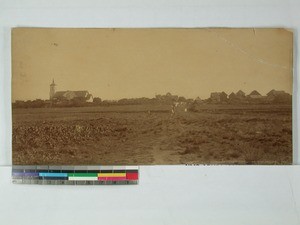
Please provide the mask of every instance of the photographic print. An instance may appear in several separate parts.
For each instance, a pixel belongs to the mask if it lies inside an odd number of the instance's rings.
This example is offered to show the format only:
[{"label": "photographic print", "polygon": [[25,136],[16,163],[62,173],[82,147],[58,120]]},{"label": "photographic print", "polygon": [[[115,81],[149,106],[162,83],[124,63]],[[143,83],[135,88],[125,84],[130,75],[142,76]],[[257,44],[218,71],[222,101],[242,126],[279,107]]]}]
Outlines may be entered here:
[{"label": "photographic print", "polygon": [[293,70],[293,31],[281,28],[29,28],[13,28],[12,33],[12,152],[14,165],[161,165],[188,164],[292,164],[292,92]]}]

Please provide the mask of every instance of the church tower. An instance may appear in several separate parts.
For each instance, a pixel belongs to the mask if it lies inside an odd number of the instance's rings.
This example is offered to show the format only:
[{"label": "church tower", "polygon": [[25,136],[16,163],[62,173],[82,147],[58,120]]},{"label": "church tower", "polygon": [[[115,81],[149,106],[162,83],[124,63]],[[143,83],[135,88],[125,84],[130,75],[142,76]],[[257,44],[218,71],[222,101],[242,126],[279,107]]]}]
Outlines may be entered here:
[{"label": "church tower", "polygon": [[54,82],[54,78],[52,82],[50,85],[50,100],[52,100],[56,90],[55,91],[56,84]]}]

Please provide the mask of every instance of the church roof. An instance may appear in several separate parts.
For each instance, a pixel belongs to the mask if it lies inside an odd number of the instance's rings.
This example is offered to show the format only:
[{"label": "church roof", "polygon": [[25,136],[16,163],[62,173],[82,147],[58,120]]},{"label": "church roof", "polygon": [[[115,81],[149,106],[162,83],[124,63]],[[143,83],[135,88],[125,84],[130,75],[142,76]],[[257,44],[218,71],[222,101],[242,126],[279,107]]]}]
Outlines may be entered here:
[{"label": "church roof", "polygon": [[73,97],[82,98],[86,98],[89,94],[89,92],[87,91],[58,91],[54,94],[53,98],[64,98],[67,92],[68,93],[71,93],[75,96]]},{"label": "church roof", "polygon": [[74,92],[77,98],[78,97],[87,97],[88,94],[89,96],[89,92],[87,91],[74,91]]},{"label": "church roof", "polygon": [[55,93],[53,97],[56,98],[63,97],[66,92],[67,91],[59,91],[55,92]]}]

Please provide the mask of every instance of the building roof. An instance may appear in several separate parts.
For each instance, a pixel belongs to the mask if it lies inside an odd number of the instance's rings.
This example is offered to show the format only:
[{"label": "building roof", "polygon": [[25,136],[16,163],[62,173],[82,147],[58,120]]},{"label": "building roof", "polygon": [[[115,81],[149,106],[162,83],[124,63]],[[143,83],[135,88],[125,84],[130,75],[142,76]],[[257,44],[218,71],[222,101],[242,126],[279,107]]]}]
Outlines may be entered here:
[{"label": "building roof", "polygon": [[87,91],[74,91],[74,92],[76,96],[76,97],[80,97],[84,98],[88,96],[89,94],[89,92]]},{"label": "building roof", "polygon": [[54,94],[53,98],[64,98],[67,93],[71,93],[75,96],[73,97],[80,98],[85,98],[89,96],[89,92],[87,91],[58,91]]},{"label": "building roof", "polygon": [[233,98],[231,97],[236,97],[236,95],[233,91],[229,96],[229,97]]},{"label": "building roof", "polygon": [[227,95],[224,91],[222,92],[213,92],[212,91],[211,96],[213,96],[226,95],[227,97]]},{"label": "building roof", "polygon": [[272,89],[274,90],[272,90],[266,94],[268,95],[266,96],[270,96],[273,95],[273,96],[285,94],[287,93],[283,91],[279,91]]},{"label": "building roof", "polygon": [[220,92],[212,92],[211,95],[211,97],[215,96],[219,96],[220,94]]},{"label": "building roof", "polygon": [[241,96],[245,96],[245,93],[241,90],[239,90],[236,94],[236,95]]},{"label": "building roof", "polygon": [[64,94],[68,91],[59,91],[55,92],[55,93],[53,97],[54,98],[64,97]]},{"label": "building roof", "polygon": [[252,91],[249,95],[256,95],[261,96],[261,94],[257,91],[256,90]]}]

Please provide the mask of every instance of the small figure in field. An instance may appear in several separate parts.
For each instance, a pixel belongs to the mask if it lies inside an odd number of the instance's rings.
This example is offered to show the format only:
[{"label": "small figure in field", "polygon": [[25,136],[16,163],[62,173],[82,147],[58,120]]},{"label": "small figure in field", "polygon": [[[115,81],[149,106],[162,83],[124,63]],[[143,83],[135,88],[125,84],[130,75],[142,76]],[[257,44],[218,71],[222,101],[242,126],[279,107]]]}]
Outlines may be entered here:
[{"label": "small figure in field", "polygon": [[175,113],[175,108],[176,106],[174,102],[173,101],[171,108],[171,117],[173,117]]},{"label": "small figure in field", "polygon": [[171,116],[172,118],[175,113],[175,111],[179,104],[179,102],[173,102],[171,108],[172,106],[171,111]]}]

